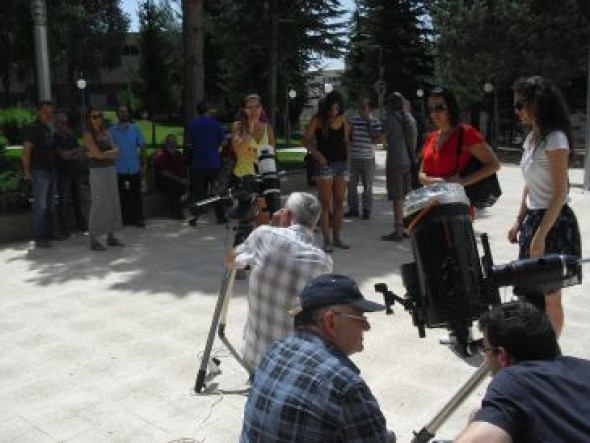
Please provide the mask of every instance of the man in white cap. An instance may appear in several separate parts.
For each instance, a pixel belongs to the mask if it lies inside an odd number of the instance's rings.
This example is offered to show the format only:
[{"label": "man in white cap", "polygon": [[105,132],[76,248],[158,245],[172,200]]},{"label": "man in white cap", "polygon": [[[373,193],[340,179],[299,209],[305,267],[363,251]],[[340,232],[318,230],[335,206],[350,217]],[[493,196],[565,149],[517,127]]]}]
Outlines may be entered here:
[{"label": "man in white cap", "polygon": [[246,404],[241,442],[305,442],[310,443],[332,441],[363,442],[395,442],[395,434],[387,430],[386,421],[375,398],[360,375],[360,371],[348,357],[352,354],[363,350],[363,333],[371,328],[364,313],[384,310],[384,306],[365,299],[354,281],[345,275],[325,274],[315,278],[308,283],[300,294],[300,306],[292,310],[296,330],[294,334],[274,344],[266,354],[255,372],[252,387]]}]

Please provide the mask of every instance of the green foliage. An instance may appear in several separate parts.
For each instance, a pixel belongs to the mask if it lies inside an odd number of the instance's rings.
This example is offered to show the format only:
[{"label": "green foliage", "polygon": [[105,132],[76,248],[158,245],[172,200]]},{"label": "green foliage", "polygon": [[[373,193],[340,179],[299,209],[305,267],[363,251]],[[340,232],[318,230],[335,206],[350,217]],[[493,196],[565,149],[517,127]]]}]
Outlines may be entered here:
[{"label": "green foliage", "polygon": [[373,85],[380,77],[387,83],[388,92],[399,91],[408,97],[413,97],[416,90],[431,77],[433,70],[433,63],[429,38],[430,32],[425,23],[426,10],[423,2],[414,0],[357,0],[357,9],[354,13],[350,24],[351,28],[349,51],[346,57],[346,70],[343,81],[349,97],[353,101],[363,95],[372,97],[376,95]]},{"label": "green foliage", "polygon": [[181,101],[180,95],[181,73],[182,64],[181,60],[181,42],[182,34],[180,22],[169,2],[165,0],[161,1],[146,0],[140,7],[139,13],[141,48],[141,60],[139,75],[142,81],[141,94],[144,98],[146,107],[152,115],[156,113],[165,113],[170,115],[179,110]]},{"label": "green foliage", "polygon": [[26,127],[31,123],[34,118],[34,113],[30,110],[23,108],[9,108],[7,109],[0,110],[0,129],[8,144],[22,144]]},{"label": "green foliage", "polygon": [[[205,72],[205,88],[209,97],[234,110],[238,107],[240,98],[251,92],[260,93],[264,102],[268,102],[272,27],[271,20],[277,20],[278,80],[277,91],[285,91],[288,85],[298,90],[298,100],[303,99],[305,73],[312,67],[319,65],[321,56],[338,57],[344,48],[344,31],[342,21],[343,11],[338,0],[237,0],[219,0],[208,5],[205,26],[207,35],[205,42],[206,61]],[[285,94],[278,92],[279,108],[284,109]]]},{"label": "green foliage", "polygon": [[590,22],[587,16],[586,0],[564,0],[557,2],[550,0],[476,0],[460,2],[452,0],[437,0],[432,2],[431,12],[437,51],[437,75],[440,80],[455,90],[463,106],[473,106],[484,98],[483,84],[487,81],[493,81],[496,87],[506,95],[510,95],[510,85],[519,76],[542,75],[552,78],[558,85],[565,89],[578,77],[583,76],[586,68],[590,35]]},{"label": "green foliage", "polygon": [[0,195],[5,194],[9,194],[24,191],[26,187],[26,183],[23,174],[19,171],[10,170],[0,172]]},{"label": "green foliage", "polygon": [[120,5],[120,0],[46,0],[48,16],[48,39],[50,47],[52,75],[61,75],[65,84],[73,85],[82,71],[85,78],[90,79],[96,78],[100,68],[113,67],[119,62],[123,44],[129,24],[129,19],[123,12]]},{"label": "green foliage", "polygon": [[12,79],[16,77],[25,77],[28,73],[32,72],[33,54],[33,38],[31,16],[29,9],[29,2],[18,0],[2,0],[2,6],[0,9],[0,43],[0,78],[4,92],[4,99],[6,104],[10,105],[14,103],[13,97],[11,93],[11,89]]}]

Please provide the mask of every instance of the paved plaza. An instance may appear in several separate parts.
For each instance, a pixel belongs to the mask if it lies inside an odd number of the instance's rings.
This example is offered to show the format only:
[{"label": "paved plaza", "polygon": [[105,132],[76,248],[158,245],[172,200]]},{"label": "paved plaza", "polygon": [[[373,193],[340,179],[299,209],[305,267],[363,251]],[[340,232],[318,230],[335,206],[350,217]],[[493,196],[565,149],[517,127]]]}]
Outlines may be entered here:
[{"label": "paved plaza", "polygon": [[[220,359],[222,373],[209,382],[205,394],[196,395],[193,389],[219,290],[224,252],[234,239],[231,229],[203,220],[195,227],[164,219],[151,219],[146,229],[126,228],[120,235],[126,246],[100,253],[88,251],[88,238],[81,235],[56,244],[51,250],[31,250],[28,241],[0,246],[1,289],[0,294],[0,442],[237,442],[247,393],[247,375],[218,339],[212,353]],[[389,427],[397,432],[399,442],[410,442],[413,430],[422,428],[481,363],[481,356],[464,359],[437,342],[444,330],[427,330],[427,337],[420,340],[409,315],[396,305],[394,315],[369,314],[372,328],[365,336],[365,351],[352,357],[381,405]],[[413,260],[408,239],[401,243],[383,242],[378,237],[391,231],[392,209],[385,196],[384,153],[379,151],[373,217],[367,221],[346,221],[342,236],[351,246],[351,250],[338,250],[333,253],[335,271],[355,277],[367,297],[381,302],[373,284],[383,282],[401,296],[404,292],[399,271],[400,264]],[[476,233],[488,232],[495,263],[504,263],[517,257],[517,247],[506,242],[506,232],[515,217],[523,182],[516,165],[505,165],[498,174],[505,193],[495,206],[481,214],[474,226]],[[564,353],[590,359],[590,298],[587,283],[565,290],[564,300],[566,320],[561,342]],[[590,257],[590,193],[581,192],[583,170],[571,170],[571,205],[578,215],[582,232],[584,257]],[[247,281],[236,281],[228,312],[227,335],[239,350],[247,308]],[[464,425],[469,411],[476,406],[487,384],[486,380],[439,430],[436,438],[452,438]],[[286,187],[313,190],[304,186],[304,178],[291,178]],[[511,290],[502,288],[503,298],[510,298]]]}]

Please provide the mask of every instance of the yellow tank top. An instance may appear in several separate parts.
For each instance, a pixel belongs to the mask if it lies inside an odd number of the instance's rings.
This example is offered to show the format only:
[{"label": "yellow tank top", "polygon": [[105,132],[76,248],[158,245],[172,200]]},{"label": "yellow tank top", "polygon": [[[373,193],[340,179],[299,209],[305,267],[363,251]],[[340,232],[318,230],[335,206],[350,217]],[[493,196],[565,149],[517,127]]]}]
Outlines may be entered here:
[{"label": "yellow tank top", "polygon": [[255,175],[261,148],[269,145],[269,141],[267,126],[265,123],[263,135],[258,143],[252,136],[248,136],[245,140],[236,150],[236,163],[233,171],[235,176],[240,177],[248,175]]}]

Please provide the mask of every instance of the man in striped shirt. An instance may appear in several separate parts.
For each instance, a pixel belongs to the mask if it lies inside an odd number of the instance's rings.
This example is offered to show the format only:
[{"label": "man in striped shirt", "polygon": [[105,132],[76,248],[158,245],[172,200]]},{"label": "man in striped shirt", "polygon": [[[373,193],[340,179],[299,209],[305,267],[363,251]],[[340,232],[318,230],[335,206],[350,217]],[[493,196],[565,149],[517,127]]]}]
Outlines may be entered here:
[{"label": "man in striped shirt", "polygon": [[350,173],[348,185],[348,211],[344,216],[350,218],[355,217],[359,217],[358,185],[359,177],[363,187],[362,200],[362,219],[369,219],[372,207],[373,195],[372,187],[375,170],[375,143],[379,142],[381,138],[381,121],[371,115],[370,101],[366,97],[359,100],[358,108],[359,114],[351,118],[351,126]]}]

